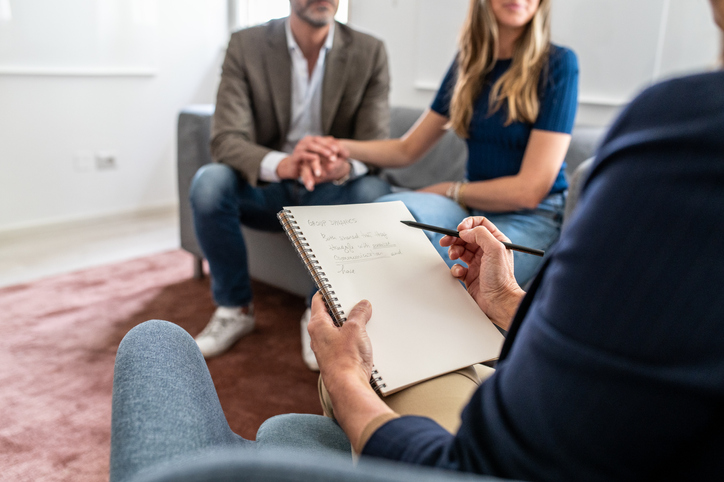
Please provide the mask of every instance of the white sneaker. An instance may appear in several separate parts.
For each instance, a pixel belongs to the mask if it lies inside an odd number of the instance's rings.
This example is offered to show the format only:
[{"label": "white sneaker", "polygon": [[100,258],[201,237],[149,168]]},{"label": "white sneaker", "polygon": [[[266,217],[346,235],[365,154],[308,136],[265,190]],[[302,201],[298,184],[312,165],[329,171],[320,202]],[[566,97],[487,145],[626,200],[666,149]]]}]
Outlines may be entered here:
[{"label": "white sneaker", "polygon": [[319,367],[314,353],[311,348],[311,338],[307,329],[311,316],[311,311],[308,307],[302,316],[300,325],[301,329],[302,355],[304,362],[309,369],[313,371],[319,371]]},{"label": "white sneaker", "polygon": [[255,325],[253,305],[249,305],[249,313],[244,313],[239,309],[232,309],[225,307],[218,307],[210,321],[204,329],[195,339],[196,342],[201,352],[205,358],[209,358],[217,356],[225,352],[239,339],[253,330]]}]

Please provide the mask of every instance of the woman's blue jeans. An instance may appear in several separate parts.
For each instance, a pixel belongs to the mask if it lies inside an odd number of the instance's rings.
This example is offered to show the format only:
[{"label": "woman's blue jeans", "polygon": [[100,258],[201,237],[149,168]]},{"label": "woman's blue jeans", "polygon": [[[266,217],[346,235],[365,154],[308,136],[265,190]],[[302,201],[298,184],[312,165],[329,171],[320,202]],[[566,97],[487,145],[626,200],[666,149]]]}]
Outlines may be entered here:
[{"label": "woman's blue jeans", "polygon": [[259,429],[256,442],[249,441],[232,432],[226,420],[205,361],[196,344],[189,334],[177,325],[165,321],[153,320],[141,324],[130,331],[120,344],[116,358],[113,387],[110,480],[114,482],[128,480],[147,470],[197,458],[203,460],[217,453],[230,450],[249,451],[264,448],[302,449],[306,452],[351,457],[351,447],[345,434],[332,419],[316,415],[291,414],[274,417],[266,421]]},{"label": "woman's blue jeans", "polygon": [[[457,229],[458,224],[468,216],[485,216],[497,226],[513,243],[544,250],[548,249],[559,237],[565,202],[565,194],[550,194],[536,209],[512,212],[496,213],[477,210],[468,211],[460,207],[457,203],[446,197],[437,194],[417,192],[401,192],[384,196],[376,201],[402,200],[417,221],[450,229]],[[535,275],[542,261],[541,257],[514,251],[515,278],[520,286],[525,286]],[[443,235],[424,231],[449,266],[462,262],[449,260],[447,249],[440,246],[439,242]]]},{"label": "woman's blue jeans", "polygon": [[372,202],[379,197],[392,192],[389,184],[374,176],[364,176],[340,186],[330,183],[318,184],[312,192],[296,181],[285,181],[252,188],[237,171],[227,165],[215,163],[203,166],[195,175],[191,185],[190,198],[193,213],[196,236],[209,265],[211,273],[213,298],[218,306],[245,306],[252,301],[252,293],[248,267],[246,246],[240,228],[240,223],[255,229],[270,231],[281,231],[282,227],[275,215],[285,206],[310,205],[328,205]]}]

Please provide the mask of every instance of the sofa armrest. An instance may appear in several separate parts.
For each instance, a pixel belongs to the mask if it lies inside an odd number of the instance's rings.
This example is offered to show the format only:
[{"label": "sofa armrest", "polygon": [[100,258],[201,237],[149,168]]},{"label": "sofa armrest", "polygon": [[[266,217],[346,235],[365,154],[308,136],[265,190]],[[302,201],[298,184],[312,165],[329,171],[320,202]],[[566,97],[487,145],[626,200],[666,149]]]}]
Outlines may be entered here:
[{"label": "sofa armrest", "polygon": [[179,113],[177,131],[177,165],[179,208],[179,223],[181,247],[199,258],[203,257],[194,232],[192,213],[189,198],[190,184],[195,174],[201,166],[212,162],[212,159],[209,146],[212,116],[214,112],[214,105],[203,104],[187,106]]},{"label": "sofa armrest", "polygon": [[563,228],[567,225],[571,217],[578,202],[583,184],[591,170],[591,167],[595,158],[592,157],[580,163],[569,178],[569,188],[565,206],[563,221]]},{"label": "sofa armrest", "polygon": [[565,157],[564,161],[566,165],[565,170],[566,176],[570,184],[573,174],[581,163],[594,156],[595,153],[607,130],[607,127],[591,126],[575,126],[572,133],[571,142]]}]

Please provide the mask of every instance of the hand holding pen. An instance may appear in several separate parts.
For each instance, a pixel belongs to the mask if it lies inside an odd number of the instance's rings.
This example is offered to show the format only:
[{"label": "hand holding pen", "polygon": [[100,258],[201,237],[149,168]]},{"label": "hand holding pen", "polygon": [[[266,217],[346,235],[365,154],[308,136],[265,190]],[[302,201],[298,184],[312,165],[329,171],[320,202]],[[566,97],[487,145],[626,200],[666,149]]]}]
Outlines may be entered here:
[{"label": "hand holding pen", "polygon": [[459,259],[467,264],[467,268],[459,264],[452,267],[451,272],[454,277],[464,282],[469,293],[481,308],[495,324],[507,330],[520,302],[525,294],[515,280],[513,265],[513,255],[509,247],[510,241],[494,224],[484,217],[467,217],[458,226],[458,231],[448,231],[447,235],[441,239],[440,244],[449,248],[448,254],[451,259]]},{"label": "hand holding pen", "polygon": [[[459,237],[459,232],[457,231],[427,224],[403,220],[402,223],[406,225],[454,237]],[[502,244],[508,249],[534,255],[539,256],[544,256],[545,252],[539,249],[527,247],[511,243],[508,241],[501,241]]]}]

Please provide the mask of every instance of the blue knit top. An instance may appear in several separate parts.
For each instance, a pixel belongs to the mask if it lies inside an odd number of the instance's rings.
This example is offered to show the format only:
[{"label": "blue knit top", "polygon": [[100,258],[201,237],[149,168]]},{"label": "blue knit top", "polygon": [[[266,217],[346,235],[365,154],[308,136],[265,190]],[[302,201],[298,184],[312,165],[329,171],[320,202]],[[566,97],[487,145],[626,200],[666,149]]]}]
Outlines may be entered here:
[{"label": "blue knit top", "polygon": [[[532,129],[571,133],[577,108],[578,80],[578,63],[575,53],[567,48],[551,45],[548,68],[543,70],[539,84],[540,111],[535,123],[514,122],[506,127],[507,111],[505,105],[489,116],[488,100],[492,86],[511,65],[512,59],[498,60],[493,69],[486,77],[481,93],[476,100],[466,142],[468,149],[467,178],[471,181],[486,180],[515,175],[519,172],[526,147]],[[450,103],[457,75],[457,63],[455,60],[449,69],[431,106],[432,110],[448,118]],[[567,184],[564,174],[565,164],[563,164],[550,192],[557,193],[567,189]]]}]

